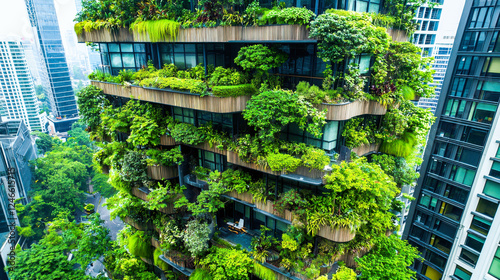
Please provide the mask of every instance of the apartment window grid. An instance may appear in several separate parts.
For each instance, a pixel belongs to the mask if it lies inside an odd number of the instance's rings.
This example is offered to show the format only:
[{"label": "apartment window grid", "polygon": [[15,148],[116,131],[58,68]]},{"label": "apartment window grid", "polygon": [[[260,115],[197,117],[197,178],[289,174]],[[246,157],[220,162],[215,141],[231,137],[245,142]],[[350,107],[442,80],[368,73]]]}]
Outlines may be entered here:
[{"label": "apartment window grid", "polygon": [[147,61],[152,57],[146,48],[146,44],[132,43],[102,43],[98,46],[100,47],[102,63],[105,71],[110,73],[113,75],[118,75],[120,70],[130,70],[137,71],[143,67],[147,66]]},{"label": "apartment window grid", "polygon": [[491,275],[498,279],[500,279],[500,246],[499,246],[496,251],[488,272]]}]

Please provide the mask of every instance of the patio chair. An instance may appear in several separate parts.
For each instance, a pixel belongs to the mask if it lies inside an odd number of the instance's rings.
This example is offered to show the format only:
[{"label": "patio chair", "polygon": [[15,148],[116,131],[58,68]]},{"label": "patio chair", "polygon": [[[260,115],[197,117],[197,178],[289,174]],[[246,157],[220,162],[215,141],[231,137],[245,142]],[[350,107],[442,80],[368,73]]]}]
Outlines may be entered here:
[{"label": "patio chair", "polygon": [[240,232],[238,231],[246,232],[246,230],[244,228],[244,219],[240,219],[238,223],[237,224],[230,222],[226,223],[228,224],[228,229],[232,232],[237,234]]}]

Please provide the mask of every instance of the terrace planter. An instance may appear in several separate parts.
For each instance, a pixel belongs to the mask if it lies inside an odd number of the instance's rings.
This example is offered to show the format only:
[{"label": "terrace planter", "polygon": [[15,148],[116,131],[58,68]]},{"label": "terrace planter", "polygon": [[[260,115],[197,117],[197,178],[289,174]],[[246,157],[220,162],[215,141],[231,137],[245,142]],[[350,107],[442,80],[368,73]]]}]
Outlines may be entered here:
[{"label": "terrace planter", "polygon": [[[309,38],[309,31],[305,25],[272,25],[268,26],[221,26],[209,28],[180,28],[176,39],[167,38],[161,42],[219,42],[242,41],[305,41],[317,41]],[[120,28],[114,31],[106,29],[96,30],[89,32],[84,31],[77,36],[79,42],[152,42],[147,34],[142,34],[132,31],[127,28]]]},{"label": "terrace planter", "polygon": [[267,200],[266,199],[266,202],[259,201],[261,202],[255,202],[254,203],[252,194],[248,192],[246,192],[239,194],[235,191],[230,192],[225,195],[236,198],[242,201],[252,204],[254,204],[257,209],[267,212],[284,219],[290,221],[292,221],[293,217],[292,211],[286,210],[283,214],[277,213],[274,210],[273,201]]},{"label": "terrace planter", "polygon": [[172,146],[176,145],[176,143],[174,139],[171,136],[163,135],[160,138],[160,144],[164,146]]},{"label": "terrace planter", "polygon": [[227,161],[234,164],[248,168],[270,174],[275,175],[279,175],[283,173],[279,172],[273,171],[268,167],[263,167],[258,165],[254,163],[247,163],[240,159],[239,155],[235,152],[231,151],[227,151]]},{"label": "terrace planter", "polygon": [[152,179],[157,180],[161,180],[174,178],[178,177],[178,168],[175,164],[175,166],[163,166],[159,165],[161,166],[148,166],[147,169],[147,175]]},{"label": "terrace planter", "polygon": [[[174,202],[181,198],[184,195],[180,194],[179,194],[173,198],[172,202],[168,203],[166,207],[160,208],[159,211],[165,214],[172,214],[176,212],[176,210],[174,207]],[[144,201],[149,201],[148,197],[147,197],[150,192],[148,188],[146,192],[143,187],[142,189],[138,187],[133,187],[131,192],[133,193],[131,194],[137,197]]]},{"label": "terrace planter", "polygon": [[358,156],[362,156],[367,154],[370,153],[377,153],[380,147],[380,143],[370,143],[372,144],[365,145],[365,144],[355,148],[351,149],[351,151],[356,153]]},{"label": "terrace planter", "polygon": [[193,269],[195,268],[194,263],[194,259],[191,258],[182,254],[182,253],[175,251],[166,251],[163,256],[175,264],[181,267],[186,268]]},{"label": "terrace planter", "polygon": [[327,104],[325,103],[318,105],[318,109],[321,110],[327,109],[326,120],[341,121],[348,120],[354,117],[363,115],[367,114],[372,115],[386,115],[387,109],[379,103],[375,101],[360,101],[358,100],[353,102],[336,104]]},{"label": "terrace planter", "polygon": [[144,231],[149,229],[153,229],[154,227],[155,226],[150,223],[145,223],[137,221],[127,216],[126,216],[124,220],[123,221],[128,224],[139,230]]},{"label": "terrace planter", "polygon": [[351,231],[349,228],[342,227],[340,228],[333,228],[329,226],[322,226],[319,231],[317,235],[329,240],[336,242],[342,243],[351,241],[355,237],[356,233]]},{"label": "terrace planter", "polygon": [[151,102],[180,107],[217,113],[231,113],[240,112],[245,109],[247,101],[250,101],[250,96],[224,97],[209,96],[201,97],[197,94],[192,94],[188,92],[167,89],[147,88],[136,86],[131,86],[125,87],[119,84],[95,81],[91,81],[92,85],[101,88],[105,94],[122,97],[129,98],[133,96],[142,100]]}]

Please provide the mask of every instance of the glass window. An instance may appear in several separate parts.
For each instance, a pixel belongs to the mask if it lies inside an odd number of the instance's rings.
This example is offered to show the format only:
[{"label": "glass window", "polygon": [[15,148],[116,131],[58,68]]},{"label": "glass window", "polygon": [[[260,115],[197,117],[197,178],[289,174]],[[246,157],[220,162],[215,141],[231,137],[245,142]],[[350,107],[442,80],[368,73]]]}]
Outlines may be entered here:
[{"label": "glass window", "polygon": [[481,103],[477,102],[473,102],[472,107],[469,114],[468,120],[469,120],[491,124],[495,115],[497,109],[497,105]]},{"label": "glass window", "polygon": [[498,247],[492,262],[489,270],[488,273],[497,278],[500,279],[500,247]]},{"label": "glass window", "polygon": [[440,237],[433,234],[431,237],[429,244],[434,247],[443,252],[447,254],[449,254],[453,243],[450,242]]},{"label": "glass window", "polygon": [[469,192],[460,188],[447,184],[446,187],[444,194],[444,196],[454,200],[461,203],[465,203],[467,200],[469,193]]},{"label": "glass window", "polygon": [[121,52],[133,52],[133,48],[132,44],[128,44],[122,43],[121,46]]},{"label": "glass window", "polygon": [[441,204],[441,209],[440,207],[439,213],[453,220],[458,221],[460,220],[463,210],[457,207],[447,203],[443,202]]},{"label": "glass window", "polygon": [[462,267],[457,265],[456,270],[455,268],[454,276],[461,280],[470,280],[471,278],[472,273],[468,271]]},{"label": "glass window", "polygon": [[466,169],[466,168],[454,165],[452,168],[452,171],[449,178],[459,183],[469,186],[471,186],[474,180],[474,179],[476,172],[475,170]]},{"label": "glass window", "polygon": [[475,250],[478,252],[481,252],[483,246],[485,241],[485,239],[481,237],[471,233],[468,233],[468,234],[465,241],[465,245],[466,245]]},{"label": "glass window", "polygon": [[492,222],[490,221],[477,216],[474,216],[472,221],[471,224],[470,229],[474,230],[482,234],[487,235],[491,226]]},{"label": "glass window", "polygon": [[[500,200],[500,184],[487,179],[484,188],[484,194],[488,195],[492,197]],[[497,168],[500,168],[500,163],[495,163],[497,164]],[[500,171],[495,171],[495,173],[499,172]]]},{"label": "glass window", "polygon": [[121,56],[120,54],[116,54],[112,53],[113,54],[110,54],[111,63],[111,67],[115,67],[120,68],[122,67],[122,63]]},{"label": "glass window", "polygon": [[120,52],[120,49],[118,44],[114,43],[110,43],[109,45],[108,43],[109,52]]},{"label": "glass window", "polygon": [[460,255],[460,259],[474,266],[475,266],[478,260],[479,256],[475,253],[463,247]]},{"label": "glass window", "polygon": [[485,63],[485,67],[483,71],[483,75],[495,77],[500,77],[500,58],[498,57],[491,57],[493,58],[488,58]]},{"label": "glass window", "polygon": [[122,54],[123,67],[129,67],[134,68],[136,67],[134,58],[134,54],[132,53],[128,54]]},{"label": "glass window", "polygon": [[474,95],[474,98],[479,99],[490,101],[498,102],[500,97],[500,82],[490,81],[480,81],[478,84],[477,90]]},{"label": "glass window", "polygon": [[476,212],[486,215],[492,218],[494,217],[498,207],[498,205],[490,201],[480,198],[478,204],[477,209],[476,207]]}]

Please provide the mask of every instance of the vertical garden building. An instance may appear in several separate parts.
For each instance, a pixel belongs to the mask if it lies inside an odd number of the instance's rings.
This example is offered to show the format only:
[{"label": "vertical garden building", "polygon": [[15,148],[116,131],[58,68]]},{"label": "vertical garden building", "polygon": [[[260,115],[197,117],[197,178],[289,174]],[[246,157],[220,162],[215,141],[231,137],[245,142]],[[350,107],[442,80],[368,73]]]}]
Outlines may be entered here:
[{"label": "vertical garden building", "polygon": [[[91,74],[92,85],[81,92],[78,99],[80,113],[89,126],[88,130],[101,147],[93,159],[108,174],[118,192],[120,216],[133,227],[127,248],[148,263],[155,264],[157,273],[175,273],[178,278],[210,279],[210,275],[223,274],[224,279],[313,279],[329,274],[357,275],[346,267],[356,268],[370,278],[370,265],[354,258],[376,256],[385,240],[394,246],[402,241],[390,236],[397,228],[396,213],[402,209],[398,199],[402,187],[415,180],[414,159],[432,121],[432,113],[414,106],[411,101],[418,96],[431,96],[433,89],[426,85],[433,78],[427,62],[406,35],[414,28],[409,15],[407,23],[379,0],[313,1],[256,2],[245,5],[225,5],[215,1],[200,1],[200,10],[188,1],[149,7],[141,1],[128,12],[137,18],[120,18],[120,23],[104,18],[84,2],[75,27],[79,41],[97,43],[104,71]],[[243,269],[230,268],[225,258],[238,259]],[[412,273],[403,263],[398,280]],[[149,246],[150,250],[137,250],[137,238]],[[395,250],[408,252],[414,259],[416,252],[400,248]],[[225,269],[212,272],[214,262]],[[246,275],[242,277],[231,275],[232,271]]]}]

